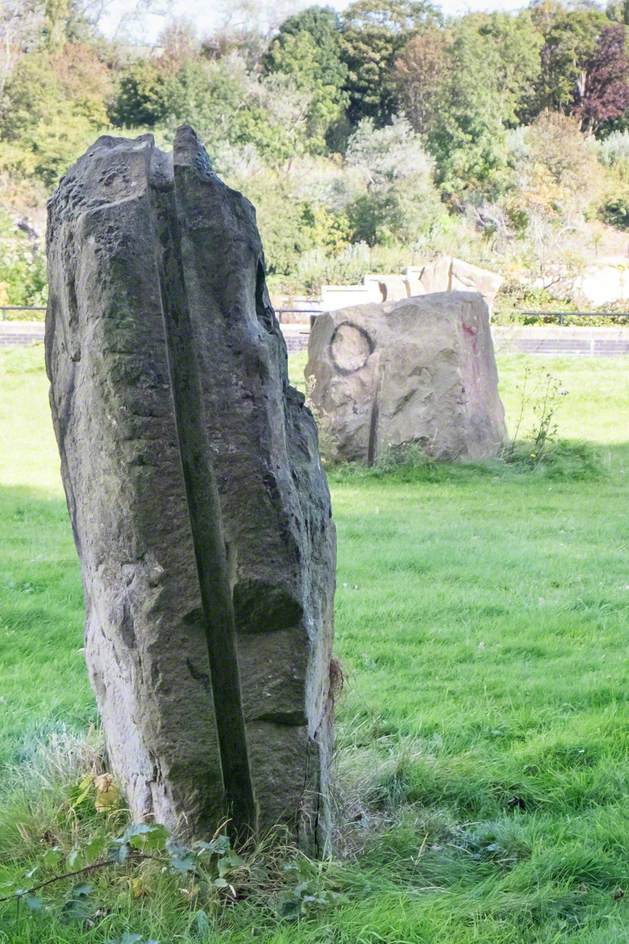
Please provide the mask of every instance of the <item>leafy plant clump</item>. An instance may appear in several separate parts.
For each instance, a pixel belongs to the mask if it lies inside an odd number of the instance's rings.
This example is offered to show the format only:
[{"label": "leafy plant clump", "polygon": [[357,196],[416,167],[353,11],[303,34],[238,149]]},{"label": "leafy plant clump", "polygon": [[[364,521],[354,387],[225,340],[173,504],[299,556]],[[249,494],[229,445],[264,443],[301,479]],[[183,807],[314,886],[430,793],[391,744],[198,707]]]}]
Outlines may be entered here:
[{"label": "leafy plant clump", "polygon": [[591,444],[579,441],[558,439],[551,444],[546,444],[542,453],[537,452],[539,446],[535,440],[519,440],[510,446],[504,460],[509,468],[520,473],[532,472],[553,479],[579,480],[584,481],[598,479],[605,474],[600,450]]},{"label": "leafy plant clump", "polygon": [[383,484],[409,484],[457,482],[461,484],[468,482],[472,483],[480,477],[502,478],[513,475],[540,475],[555,479],[594,480],[605,474],[600,450],[588,443],[570,440],[561,440],[545,445],[541,454],[536,440],[518,440],[508,446],[498,459],[481,462],[455,462],[433,459],[414,446],[388,453],[372,467],[357,463],[345,463],[334,466],[328,472],[331,481],[336,484],[366,481],[379,481]]},{"label": "leafy plant clump", "polygon": [[82,845],[76,845],[67,853],[58,844],[48,847],[18,881],[4,883],[0,904],[15,904],[17,919],[22,906],[33,913],[54,915],[67,920],[78,920],[91,928],[103,914],[94,885],[85,880],[101,871],[124,867],[133,893],[140,898],[144,892],[139,866],[150,861],[163,871],[194,879],[197,895],[219,892],[236,899],[237,875],[246,862],[232,847],[229,837],[220,831],[210,842],[196,842],[186,846],[172,838],[163,825],[146,823],[129,824],[119,836],[112,836],[106,827],[94,832]]},{"label": "leafy plant clump", "polygon": [[[308,916],[332,904],[338,896],[324,885],[320,864],[310,861],[287,842],[280,830],[255,844],[252,840],[237,848],[228,833],[230,824],[226,820],[210,840],[185,843],[170,835],[163,825],[152,823],[127,823],[120,793],[110,774],[95,774],[90,771],[73,784],[50,784],[43,792],[57,796],[53,809],[48,806],[34,842],[26,822],[21,828],[25,841],[9,878],[0,871],[0,926],[11,926],[18,932],[27,927],[72,928],[98,932],[107,944],[166,944],[155,937],[153,915],[148,938],[141,933],[143,904],[148,903],[153,913],[163,899],[173,913],[178,911],[193,937],[204,938],[226,910],[240,902],[253,904],[276,922],[289,922]],[[130,926],[120,927],[124,919]]]}]

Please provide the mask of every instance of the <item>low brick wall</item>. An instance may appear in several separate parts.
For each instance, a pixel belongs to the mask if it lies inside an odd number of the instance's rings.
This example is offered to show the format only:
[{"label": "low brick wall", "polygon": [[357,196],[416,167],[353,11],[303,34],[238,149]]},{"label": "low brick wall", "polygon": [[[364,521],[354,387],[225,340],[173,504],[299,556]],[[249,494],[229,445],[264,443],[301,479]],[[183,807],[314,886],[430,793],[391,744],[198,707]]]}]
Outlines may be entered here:
[{"label": "low brick wall", "polygon": [[[492,333],[496,350],[500,353],[520,353],[575,356],[610,356],[629,355],[629,327],[496,326],[492,326]],[[0,346],[26,345],[44,341],[44,322],[34,322],[0,321]],[[289,353],[307,350],[310,325],[308,321],[281,325]]]},{"label": "low brick wall", "polygon": [[565,327],[554,325],[536,326],[492,326],[492,333],[495,347],[497,352],[557,355],[594,356],[608,356],[629,355],[629,328],[617,326],[585,327]]},{"label": "low brick wall", "polygon": [[44,337],[44,322],[8,321],[0,321],[0,346],[24,345],[43,341]]}]

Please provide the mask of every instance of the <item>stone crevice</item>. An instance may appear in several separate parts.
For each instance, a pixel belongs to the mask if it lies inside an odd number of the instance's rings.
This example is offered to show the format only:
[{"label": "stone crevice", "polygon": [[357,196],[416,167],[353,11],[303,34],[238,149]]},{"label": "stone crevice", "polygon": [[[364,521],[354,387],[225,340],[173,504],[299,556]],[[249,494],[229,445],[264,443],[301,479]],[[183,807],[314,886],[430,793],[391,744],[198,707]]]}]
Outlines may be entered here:
[{"label": "stone crevice", "polygon": [[[175,194],[179,176],[175,170],[172,189],[151,190],[157,228],[158,266],[166,348],[178,441],[194,549],[209,657],[211,684],[227,808],[239,835],[243,836],[256,831],[256,811],[250,772],[236,648],[236,631],[220,504],[207,437],[198,367],[187,299],[185,274],[180,252],[180,237]],[[191,673],[197,681],[199,674]]]}]

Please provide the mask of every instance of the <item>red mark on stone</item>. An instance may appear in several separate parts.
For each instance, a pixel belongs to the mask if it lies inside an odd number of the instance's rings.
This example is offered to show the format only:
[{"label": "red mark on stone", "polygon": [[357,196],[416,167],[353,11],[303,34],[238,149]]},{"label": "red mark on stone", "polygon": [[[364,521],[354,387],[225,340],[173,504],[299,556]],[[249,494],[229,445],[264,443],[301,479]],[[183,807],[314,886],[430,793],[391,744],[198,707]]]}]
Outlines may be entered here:
[{"label": "red mark on stone", "polygon": [[472,348],[474,353],[477,354],[477,330],[473,327],[464,323],[462,324],[463,330],[466,334],[472,338]]}]

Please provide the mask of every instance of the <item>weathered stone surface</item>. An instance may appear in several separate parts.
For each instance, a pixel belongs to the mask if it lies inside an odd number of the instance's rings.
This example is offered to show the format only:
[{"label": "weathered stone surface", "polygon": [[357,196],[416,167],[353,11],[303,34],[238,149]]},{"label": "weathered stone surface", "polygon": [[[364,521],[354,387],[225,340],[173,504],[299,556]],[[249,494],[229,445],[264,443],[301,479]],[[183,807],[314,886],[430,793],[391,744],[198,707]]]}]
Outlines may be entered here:
[{"label": "weathered stone surface", "polygon": [[381,275],[374,274],[372,275],[366,275],[363,280],[365,285],[372,285],[377,288],[380,293],[380,297],[377,301],[397,301],[402,299],[408,297],[409,293],[407,280],[404,275],[389,274]]},{"label": "weathered stone surface", "polygon": [[82,568],[86,609],[86,659],[103,722],[111,768],[122,784],[134,818],[153,818],[184,834],[200,836],[212,831],[228,809],[238,828],[262,830],[284,821],[310,850],[325,840],[327,776],[331,733],[330,669],[335,543],[328,490],[320,464],[315,424],[302,396],[288,384],[285,345],[265,288],[263,255],[252,205],[218,180],[191,128],[178,129],[173,156],[158,151],[150,134],[134,140],[103,137],[71,169],[50,201],[48,239],[50,297],[45,335],[53,418],[61,456],[63,479]]},{"label": "weathered stone surface", "polygon": [[450,291],[479,292],[483,297],[491,313],[495,298],[504,280],[500,274],[482,268],[453,257],[451,271]]},{"label": "weathered stone surface", "polygon": [[423,266],[419,279],[421,286],[423,290],[422,294],[431,294],[451,291],[452,257],[442,255],[437,257]]},{"label": "weathered stone surface", "polygon": [[382,302],[382,293],[379,283],[371,282],[354,285],[324,285],[321,289],[321,305],[323,310],[335,310],[341,307],[346,307],[371,302]]},{"label": "weathered stone surface", "polygon": [[491,313],[495,298],[503,282],[503,277],[496,273],[468,263],[455,257],[439,256],[423,268],[420,278],[420,282],[424,293],[435,293],[448,291],[455,292],[479,292],[483,297]]},{"label": "weathered stone surface", "polygon": [[352,285],[323,285],[321,289],[321,306],[323,311],[335,311],[342,308],[374,302],[394,302],[419,295],[443,292],[466,291],[479,292],[484,298],[491,312],[495,298],[504,279],[498,274],[467,263],[457,258],[441,255],[422,266],[407,267],[403,275],[393,274],[372,274],[364,276],[362,284]]},{"label": "weathered stone surface", "polygon": [[319,421],[323,450],[330,459],[371,462],[388,449],[416,443],[429,455],[440,459],[478,459],[497,455],[506,438],[504,412],[497,390],[497,374],[487,307],[479,294],[458,292],[426,295],[394,303],[362,305],[318,316],[311,331],[306,375],[311,403]]}]

